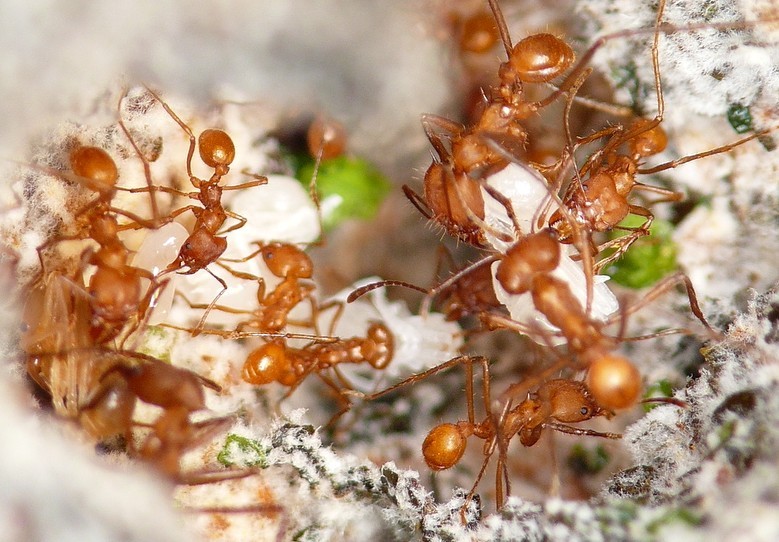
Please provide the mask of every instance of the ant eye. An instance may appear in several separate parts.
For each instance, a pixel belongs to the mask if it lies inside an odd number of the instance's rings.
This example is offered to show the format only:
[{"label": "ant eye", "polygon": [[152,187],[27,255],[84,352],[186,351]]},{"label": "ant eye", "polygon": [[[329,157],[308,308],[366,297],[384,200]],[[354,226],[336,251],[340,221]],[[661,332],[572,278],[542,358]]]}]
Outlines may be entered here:
[{"label": "ant eye", "polygon": [[581,415],[585,416],[588,414],[589,410],[587,407],[582,407],[580,410]]}]

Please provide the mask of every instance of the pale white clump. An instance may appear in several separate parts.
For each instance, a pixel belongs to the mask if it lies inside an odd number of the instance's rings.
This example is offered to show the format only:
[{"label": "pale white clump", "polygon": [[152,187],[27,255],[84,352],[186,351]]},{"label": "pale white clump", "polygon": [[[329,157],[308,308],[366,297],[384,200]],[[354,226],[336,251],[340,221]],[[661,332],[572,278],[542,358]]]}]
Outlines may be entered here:
[{"label": "pale white clump", "polygon": [[[510,201],[523,235],[536,230],[534,224],[540,222],[545,223],[548,216],[560,207],[551,199],[548,184],[539,174],[530,168],[511,162],[507,167],[487,179],[487,183]],[[516,295],[508,294],[502,287],[496,277],[496,272],[499,262],[492,264],[493,284],[498,300],[507,307],[512,319],[520,323],[533,326],[539,325],[549,331],[557,331],[534,306],[531,295],[527,293]],[[503,205],[497,202],[482,188],[485,205],[485,223],[495,232],[487,231],[487,239],[496,251],[504,253],[519,237]],[[561,263],[550,273],[565,282],[582,305],[586,306],[587,288],[586,277],[581,264],[574,261],[570,255],[571,245],[561,245]],[[609,277],[596,274],[593,278],[593,292],[591,317],[602,321],[617,311],[619,306],[615,296],[605,283]],[[502,240],[495,233],[508,237],[511,241]]]}]

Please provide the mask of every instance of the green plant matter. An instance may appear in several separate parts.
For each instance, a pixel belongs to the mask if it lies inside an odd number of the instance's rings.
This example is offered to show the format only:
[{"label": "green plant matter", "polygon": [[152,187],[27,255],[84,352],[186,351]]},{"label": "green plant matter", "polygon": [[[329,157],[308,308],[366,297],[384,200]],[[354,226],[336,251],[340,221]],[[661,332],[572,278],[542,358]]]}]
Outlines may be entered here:
[{"label": "green plant matter", "polygon": [[229,434],[222,449],[217,456],[217,460],[222,464],[226,466],[232,466],[239,463],[243,466],[250,467],[267,467],[266,451],[258,441],[234,434]]},{"label": "green plant matter", "polygon": [[[322,161],[316,176],[316,186],[322,209],[324,226],[328,231],[346,219],[359,219],[366,220],[374,218],[380,205],[390,190],[391,184],[378,169],[366,160],[358,157],[340,156],[332,159]],[[296,178],[307,187],[315,173],[315,162],[309,159],[299,162],[296,171]]]},{"label": "green plant matter", "polygon": [[[678,250],[672,239],[673,226],[667,221],[656,219],[650,228],[650,235],[637,240],[622,258],[606,268],[605,272],[618,284],[635,289],[651,286],[667,275],[676,270],[677,266],[676,255]],[[644,217],[630,216],[621,223],[620,227],[638,228],[644,221]],[[624,233],[617,230],[612,237],[616,237]]]},{"label": "green plant matter", "polygon": [[727,118],[734,131],[740,134],[748,132],[753,129],[753,121],[750,110],[749,108],[738,104],[735,104],[730,106],[727,112]]}]

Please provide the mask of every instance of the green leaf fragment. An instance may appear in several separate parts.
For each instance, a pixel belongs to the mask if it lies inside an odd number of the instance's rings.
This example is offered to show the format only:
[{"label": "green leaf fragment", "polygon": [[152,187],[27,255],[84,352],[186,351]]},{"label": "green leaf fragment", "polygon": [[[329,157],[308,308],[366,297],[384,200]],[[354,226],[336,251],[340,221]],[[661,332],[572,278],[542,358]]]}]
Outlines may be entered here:
[{"label": "green leaf fragment", "polygon": [[736,133],[742,134],[751,131],[753,128],[753,121],[750,110],[748,107],[737,104],[732,104],[727,111],[727,118],[730,124]]},{"label": "green leaf fragment", "polygon": [[[343,221],[349,219],[359,219],[366,220],[374,218],[378,211],[380,205],[390,190],[391,186],[388,180],[381,174],[377,168],[364,159],[347,156],[341,156],[328,160],[323,160],[317,173],[316,185],[320,200],[325,229],[331,229]],[[314,174],[314,161],[308,160],[296,170],[296,177],[307,188]]]},{"label": "green leaf fragment", "polygon": [[[667,221],[656,219],[650,228],[650,235],[638,239],[621,258],[606,268],[605,273],[611,277],[616,283],[634,289],[638,289],[650,286],[677,269],[677,263],[676,259],[677,249],[672,239],[673,226]],[[619,225],[623,227],[639,227],[644,221],[644,217],[630,216]],[[616,231],[612,238],[622,235],[622,231]]]},{"label": "green leaf fragment", "polygon": [[678,508],[674,509],[670,509],[657,519],[651,522],[647,526],[647,532],[651,534],[656,534],[661,527],[674,523],[680,523],[692,526],[699,526],[702,522],[702,518],[697,515],[690,510],[685,508]]},{"label": "green leaf fragment", "polygon": [[259,441],[251,439],[234,434],[229,434],[226,439],[224,446],[217,456],[217,460],[225,466],[233,466],[237,464],[246,467],[256,467],[265,468],[268,466],[267,461],[267,452]]}]

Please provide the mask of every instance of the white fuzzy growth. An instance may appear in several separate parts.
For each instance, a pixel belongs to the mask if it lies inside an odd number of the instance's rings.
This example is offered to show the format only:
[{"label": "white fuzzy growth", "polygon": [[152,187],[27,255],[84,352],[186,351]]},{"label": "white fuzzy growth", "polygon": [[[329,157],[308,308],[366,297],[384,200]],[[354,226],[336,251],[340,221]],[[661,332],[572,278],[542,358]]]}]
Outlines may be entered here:
[{"label": "white fuzzy growth", "polygon": [[93,448],[74,442],[72,433],[64,435],[22,403],[23,391],[10,385],[3,376],[0,382],[0,438],[3,444],[0,455],[0,537],[4,540],[33,540],[70,542],[114,540],[171,542],[187,540],[171,502],[169,489],[139,469],[112,467],[94,457]]},{"label": "white fuzzy growth", "polygon": [[[744,2],[744,9],[729,0],[672,0],[667,3],[662,21],[682,29],[674,33],[660,36],[659,59],[666,105],[666,119],[672,124],[684,124],[684,112],[693,112],[710,116],[721,115],[733,104],[750,106],[763,94],[775,95],[779,85],[779,74],[776,70],[776,60],[779,56],[779,41],[771,33],[769,24],[743,29],[734,28],[747,17],[752,20],[771,17],[771,11],[755,11],[755,2]],[[653,111],[656,107],[650,50],[653,36],[651,30],[628,39],[624,38],[610,40],[596,55],[595,64],[608,67],[603,71],[619,77],[628,62],[635,66],[637,78],[648,92],[641,97],[643,109]],[[656,15],[652,4],[641,2],[615,2],[611,0],[585,0],[578,3],[578,9],[591,23],[599,36],[628,28],[653,29]],[[703,29],[685,30],[688,25],[732,22],[734,29],[728,30]],[[623,98],[630,99],[627,90],[623,90]]]}]

